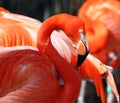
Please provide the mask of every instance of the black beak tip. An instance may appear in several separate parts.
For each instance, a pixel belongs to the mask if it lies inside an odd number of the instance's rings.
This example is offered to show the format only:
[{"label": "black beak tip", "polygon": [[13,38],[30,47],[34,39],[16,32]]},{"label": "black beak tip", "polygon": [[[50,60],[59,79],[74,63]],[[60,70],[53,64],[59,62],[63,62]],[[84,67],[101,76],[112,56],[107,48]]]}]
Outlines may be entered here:
[{"label": "black beak tip", "polygon": [[78,58],[77,67],[78,67],[83,63],[86,58],[88,54],[87,52],[85,55],[82,55],[78,54]]}]

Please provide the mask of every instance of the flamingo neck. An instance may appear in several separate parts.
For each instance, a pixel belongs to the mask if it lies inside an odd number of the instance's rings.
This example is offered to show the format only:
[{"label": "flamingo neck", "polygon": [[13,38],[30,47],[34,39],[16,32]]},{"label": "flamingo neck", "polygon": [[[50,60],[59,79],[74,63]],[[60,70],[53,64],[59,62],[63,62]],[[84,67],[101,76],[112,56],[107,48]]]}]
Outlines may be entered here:
[{"label": "flamingo neck", "polygon": [[[79,32],[79,28],[80,29],[84,30],[84,25],[81,19],[76,16],[74,16],[67,14],[60,14],[53,16],[48,19],[44,22],[39,30],[38,35],[38,44],[42,45],[43,44],[47,45],[48,44],[50,40],[50,36],[52,32],[56,29],[60,29],[64,31],[67,35],[74,43],[79,41],[80,36]],[[44,35],[41,35],[42,34]]]},{"label": "flamingo neck", "polygon": [[80,89],[81,81],[80,82],[80,77],[78,73],[75,68],[73,68],[72,64],[68,63],[65,59],[62,58],[64,57],[61,57],[52,45],[49,45],[44,52],[51,60],[55,65],[57,69],[60,74],[62,79],[63,79],[64,83],[63,90],[61,95],[63,103],[65,102],[66,103],[74,102],[79,93]]},{"label": "flamingo neck", "polygon": [[78,72],[74,69],[72,65],[66,61],[63,57],[61,57],[52,45],[51,41],[50,40],[50,36],[53,30],[57,29],[58,28],[63,30],[68,36],[74,40],[76,40],[73,38],[75,38],[71,32],[70,31],[72,30],[68,30],[67,27],[70,21],[71,20],[75,20],[76,17],[64,14],[59,14],[59,16],[54,16],[44,22],[40,29],[38,33],[38,38],[36,39],[38,39],[37,43],[38,41],[37,47],[38,45],[38,49],[48,56],[55,65],[57,69],[65,83],[63,87],[63,90],[61,94],[62,96],[62,100],[64,103],[68,103],[72,102],[71,103],[75,100],[79,93],[80,85],[80,81]]}]

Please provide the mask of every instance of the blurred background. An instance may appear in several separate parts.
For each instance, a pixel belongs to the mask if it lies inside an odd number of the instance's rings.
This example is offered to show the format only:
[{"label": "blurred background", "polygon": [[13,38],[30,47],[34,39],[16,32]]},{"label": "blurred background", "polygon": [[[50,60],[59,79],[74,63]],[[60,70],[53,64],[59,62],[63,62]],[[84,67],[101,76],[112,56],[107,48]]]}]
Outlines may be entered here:
[{"label": "blurred background", "polygon": [[[7,1],[3,0],[0,0],[0,6],[3,7],[8,10],[12,12],[12,13],[16,13],[24,15],[37,19],[41,21],[43,21],[49,17],[55,14],[62,13],[68,13],[73,15],[77,15],[78,11],[81,6],[85,1],[86,0],[5,0]],[[85,91],[86,95],[85,93],[85,97],[84,99],[85,103],[100,103],[99,98],[97,96],[94,84],[92,82],[88,81],[87,84]],[[114,77],[117,85],[117,88],[120,88],[120,76],[119,72],[120,74],[120,69],[115,69],[115,70],[113,74]],[[103,79],[104,85],[106,85],[106,81],[104,80]],[[115,99],[113,102],[113,103],[117,103]],[[120,89],[118,89],[119,94],[120,93]],[[105,89],[106,91],[106,86]]]},{"label": "blurred background", "polygon": [[64,13],[77,14],[77,11],[80,6],[81,6],[84,1],[85,0],[74,0],[76,1],[72,0],[5,0],[7,1],[3,0],[0,0],[0,6],[1,6],[11,11],[12,12],[26,15],[37,19],[41,21],[45,20],[47,18],[52,15],[59,13],[63,13],[64,11]]}]

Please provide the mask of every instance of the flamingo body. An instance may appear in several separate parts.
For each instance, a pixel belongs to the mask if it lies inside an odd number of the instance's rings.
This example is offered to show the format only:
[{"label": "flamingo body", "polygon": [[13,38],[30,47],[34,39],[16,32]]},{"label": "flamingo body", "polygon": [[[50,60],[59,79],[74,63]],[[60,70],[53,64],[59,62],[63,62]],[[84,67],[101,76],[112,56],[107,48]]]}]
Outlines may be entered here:
[{"label": "flamingo body", "polygon": [[[21,103],[34,103],[32,102],[39,103],[53,103],[54,100],[57,103],[62,103],[63,99],[60,98],[64,98],[63,97],[68,94],[62,94],[62,91],[64,91],[63,87],[60,84],[60,78],[58,74],[59,74],[56,68],[56,64],[55,66],[48,57],[42,53],[38,53],[40,52],[34,48],[31,49],[31,47],[11,47],[3,48],[2,46],[0,54],[0,61],[1,67],[0,71],[1,71],[0,77],[1,77],[0,81],[0,86],[2,90],[0,94],[1,98],[0,99],[0,103],[11,103],[9,102],[16,103],[14,102]],[[68,103],[72,100],[66,100],[69,101]],[[58,98],[59,96],[59,100]]]}]

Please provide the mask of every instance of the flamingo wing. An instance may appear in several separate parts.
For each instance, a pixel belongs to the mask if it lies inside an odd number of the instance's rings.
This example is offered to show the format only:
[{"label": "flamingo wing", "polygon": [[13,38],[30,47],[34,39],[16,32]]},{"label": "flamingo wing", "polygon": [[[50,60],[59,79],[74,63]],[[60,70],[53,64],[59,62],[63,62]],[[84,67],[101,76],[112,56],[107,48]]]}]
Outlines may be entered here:
[{"label": "flamingo wing", "polygon": [[[1,95],[0,102],[1,103],[11,103],[9,102],[16,103],[38,103],[42,102],[47,103],[51,103],[57,99],[61,94],[60,92],[62,91],[60,86],[59,79],[57,75],[57,71],[55,66],[47,56],[42,53],[35,49],[37,48],[29,47],[13,47],[7,48],[1,47],[0,56],[0,65],[1,63],[0,70],[0,86],[1,90],[0,97]],[[60,93],[59,94],[59,95],[56,94]]]}]

